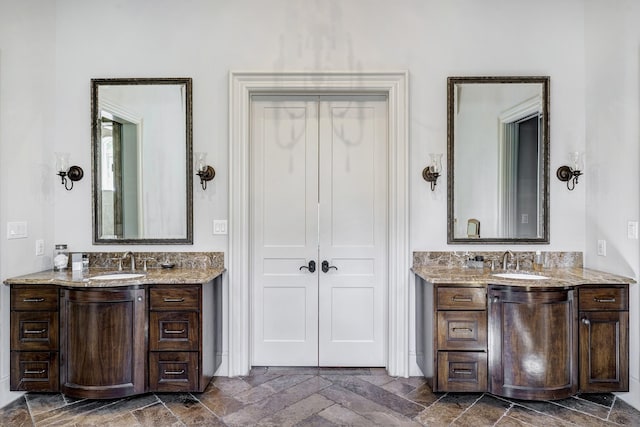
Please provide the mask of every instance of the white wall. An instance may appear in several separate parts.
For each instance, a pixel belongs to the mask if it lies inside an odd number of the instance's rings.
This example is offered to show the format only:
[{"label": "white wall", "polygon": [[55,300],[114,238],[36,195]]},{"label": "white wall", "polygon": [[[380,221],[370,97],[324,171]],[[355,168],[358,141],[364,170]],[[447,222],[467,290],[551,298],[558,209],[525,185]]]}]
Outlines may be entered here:
[{"label": "white wall", "polygon": [[[539,0],[533,8],[530,3],[505,0],[337,0],[315,1],[281,0],[113,0],[107,4],[96,0],[0,0],[0,231],[8,220],[29,220],[30,238],[23,241],[8,241],[0,234],[0,274],[3,278],[40,269],[48,261],[34,257],[34,238],[45,238],[49,253],[55,242],[68,243],[71,250],[120,250],[115,246],[91,246],[90,115],[90,79],[102,77],[192,77],[194,93],[194,151],[206,151],[218,174],[205,192],[194,182],[194,245],[161,247],[165,250],[227,251],[227,236],[212,236],[212,219],[226,219],[228,207],[228,74],[230,70],[410,70],[411,207],[411,250],[464,250],[478,247],[446,245],[446,186],[443,178],[433,194],[420,175],[430,152],[446,152],[446,77],[454,75],[551,75],[551,172],[567,161],[568,150],[585,150],[585,130],[599,130],[586,125],[586,96],[592,94],[614,100],[604,89],[595,88],[595,76],[588,75],[591,91],[586,91],[584,0]],[[551,180],[551,243],[543,250],[586,250],[593,238],[584,230],[595,222],[585,208],[587,192],[595,182],[587,175],[573,193],[557,180]],[[49,158],[52,151],[71,151],[71,161],[85,168],[86,177],[67,193],[57,181]],[[7,400],[8,350],[7,291],[2,289],[0,344],[1,404]],[[600,31],[619,30],[615,22],[624,19],[628,27],[640,14],[615,16],[603,30],[591,23],[607,2],[600,0],[589,3],[587,41],[601,37]],[[615,241],[610,241],[609,270],[637,271],[637,247],[632,264],[613,250]],[[621,65],[637,69],[637,43],[634,59],[625,60],[628,50],[616,56]],[[638,90],[624,95],[638,104]],[[629,203],[638,206],[637,187]],[[504,246],[489,246],[482,249],[503,250]],[[628,77],[637,87],[637,73]],[[620,181],[611,174],[609,184]],[[158,249],[142,245],[138,250]],[[638,360],[637,348],[631,360]],[[617,52],[615,43],[607,48]]]},{"label": "white wall", "polygon": [[[640,162],[640,27],[637,22],[640,15],[640,3],[634,0],[617,1],[614,8],[607,1],[588,0],[585,7],[586,123],[587,148],[586,153],[585,176],[581,183],[587,188],[586,207],[586,223],[585,262],[588,267],[616,273],[639,279],[640,265],[640,241],[627,238],[627,222],[640,220],[640,174],[638,170]],[[638,285],[632,285],[630,295],[630,382],[631,392],[621,396],[640,409],[640,318],[638,310],[640,299]],[[597,242],[600,238],[607,241],[607,256],[597,256]]]},{"label": "white wall", "polygon": [[[0,279],[45,269],[51,262],[51,254],[47,259],[35,257],[35,238],[42,238],[51,242],[53,238],[53,211],[58,183],[55,179],[52,142],[54,137],[55,111],[54,99],[55,71],[55,35],[54,4],[46,1],[23,2],[0,0]],[[9,391],[9,288],[0,284],[0,406],[18,395]],[[6,225],[7,221],[28,221],[28,239],[6,240]]]}]

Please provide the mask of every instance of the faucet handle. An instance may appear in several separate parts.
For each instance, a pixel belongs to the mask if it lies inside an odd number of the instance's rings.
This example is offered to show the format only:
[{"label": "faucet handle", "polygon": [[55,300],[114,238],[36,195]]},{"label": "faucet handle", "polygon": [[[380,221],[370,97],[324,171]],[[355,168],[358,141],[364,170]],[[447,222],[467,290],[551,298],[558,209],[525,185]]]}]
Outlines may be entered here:
[{"label": "faucet handle", "polygon": [[118,263],[118,271],[122,271],[122,258],[120,257],[113,257],[115,258],[110,258],[111,261],[117,261]]},{"label": "faucet handle", "polygon": [[151,257],[147,258],[146,257],[143,261],[143,271],[147,271],[147,263],[148,261],[152,261],[157,263],[157,260],[155,258]]},{"label": "faucet handle", "polygon": [[519,271],[520,269],[520,259],[517,255],[515,256],[516,260],[516,270]]}]

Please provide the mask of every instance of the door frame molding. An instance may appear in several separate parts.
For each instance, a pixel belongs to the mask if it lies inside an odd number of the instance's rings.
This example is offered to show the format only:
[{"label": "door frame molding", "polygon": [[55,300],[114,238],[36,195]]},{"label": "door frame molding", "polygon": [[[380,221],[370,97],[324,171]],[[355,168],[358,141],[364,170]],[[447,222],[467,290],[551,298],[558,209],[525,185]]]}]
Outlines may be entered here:
[{"label": "door frame molding", "polygon": [[231,71],[229,77],[229,240],[228,266],[229,280],[228,323],[228,376],[246,375],[251,368],[250,271],[250,153],[250,116],[251,96],[255,94],[278,94],[303,93],[326,94],[386,94],[388,101],[388,272],[387,303],[388,321],[387,368],[389,375],[409,377],[409,285],[410,281],[409,224],[409,190],[408,161],[409,157],[408,96],[408,71],[386,72],[239,72]]}]

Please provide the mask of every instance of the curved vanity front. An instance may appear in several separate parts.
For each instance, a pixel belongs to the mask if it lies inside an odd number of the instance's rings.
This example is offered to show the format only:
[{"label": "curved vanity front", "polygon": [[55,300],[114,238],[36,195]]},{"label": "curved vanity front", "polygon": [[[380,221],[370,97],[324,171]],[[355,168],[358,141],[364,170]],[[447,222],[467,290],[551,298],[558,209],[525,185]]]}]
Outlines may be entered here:
[{"label": "curved vanity front", "polygon": [[118,398],[153,391],[203,392],[221,362],[222,278],[223,269],[203,269],[155,269],[133,279],[96,280],[92,277],[104,272],[93,268],[89,273],[77,275],[49,271],[8,279],[5,283],[11,286],[11,391],[59,391],[72,397],[98,399]]},{"label": "curved vanity front", "polygon": [[531,400],[551,400],[562,399],[577,393],[628,391],[628,287],[631,279],[584,269],[552,269],[545,272],[546,279],[531,280],[497,277],[484,270],[435,267],[413,267],[416,278],[416,351],[418,363],[434,392],[479,391],[512,398]]}]

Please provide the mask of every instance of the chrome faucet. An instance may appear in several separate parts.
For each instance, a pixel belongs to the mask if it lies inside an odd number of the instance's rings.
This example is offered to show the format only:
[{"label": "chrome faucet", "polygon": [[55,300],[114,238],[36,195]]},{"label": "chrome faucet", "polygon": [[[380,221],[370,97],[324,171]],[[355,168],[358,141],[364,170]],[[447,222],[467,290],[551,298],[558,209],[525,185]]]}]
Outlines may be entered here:
[{"label": "chrome faucet", "polygon": [[133,252],[132,251],[128,251],[123,255],[121,259],[123,260],[126,259],[127,256],[130,256],[131,264],[131,271],[135,271],[135,257]]},{"label": "chrome faucet", "polygon": [[513,252],[510,250],[506,250],[508,251],[505,251],[502,257],[502,264],[503,270],[507,270],[508,269],[509,257],[513,258],[514,256]]}]

